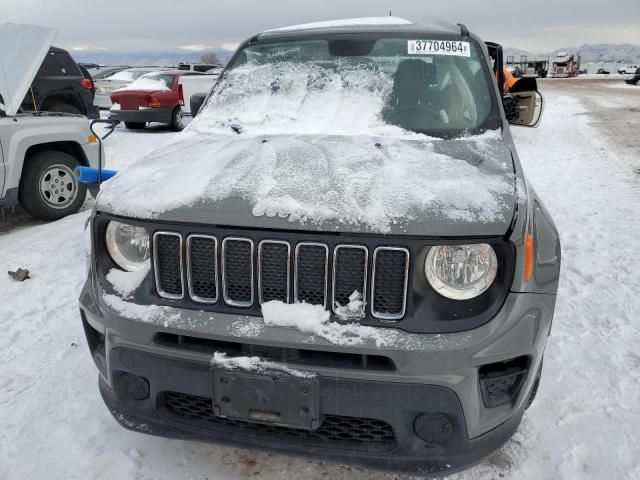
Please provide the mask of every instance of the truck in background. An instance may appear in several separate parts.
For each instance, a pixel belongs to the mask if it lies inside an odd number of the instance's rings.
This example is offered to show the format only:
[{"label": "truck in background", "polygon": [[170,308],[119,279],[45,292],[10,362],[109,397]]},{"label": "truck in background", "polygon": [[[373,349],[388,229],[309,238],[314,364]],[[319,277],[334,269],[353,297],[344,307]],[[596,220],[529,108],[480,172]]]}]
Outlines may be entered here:
[{"label": "truck in background", "polygon": [[578,76],[580,68],[580,55],[569,54],[566,52],[559,52],[553,60],[550,73],[550,77],[555,78],[569,78]]},{"label": "truck in background", "polygon": [[194,115],[198,112],[192,112],[190,106],[190,99],[194,94],[210,92],[213,86],[217,81],[223,69],[222,67],[216,67],[207,71],[205,75],[188,76],[184,76],[179,79],[178,86],[178,92],[182,113],[186,115]]}]

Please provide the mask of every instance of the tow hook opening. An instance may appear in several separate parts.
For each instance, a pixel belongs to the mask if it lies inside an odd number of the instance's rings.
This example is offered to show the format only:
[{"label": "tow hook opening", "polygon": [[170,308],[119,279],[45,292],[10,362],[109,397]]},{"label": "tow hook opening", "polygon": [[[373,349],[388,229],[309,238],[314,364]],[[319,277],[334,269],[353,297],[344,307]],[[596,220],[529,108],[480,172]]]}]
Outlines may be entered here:
[{"label": "tow hook opening", "polygon": [[528,371],[530,361],[528,356],[522,356],[511,360],[484,365],[479,370],[479,376],[480,386],[484,403],[487,408],[494,408],[505,404],[514,402],[525,379]]}]

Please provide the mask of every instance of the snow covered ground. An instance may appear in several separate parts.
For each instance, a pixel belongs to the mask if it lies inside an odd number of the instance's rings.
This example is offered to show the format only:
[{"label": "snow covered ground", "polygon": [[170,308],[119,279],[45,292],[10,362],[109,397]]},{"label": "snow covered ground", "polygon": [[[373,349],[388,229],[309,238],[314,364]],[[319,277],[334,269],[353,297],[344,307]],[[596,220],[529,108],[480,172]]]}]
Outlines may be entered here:
[{"label": "snow covered ground", "polygon": [[[563,272],[553,331],[548,344],[540,393],[514,438],[487,462],[451,478],[462,480],[505,478],[522,479],[640,479],[640,326],[640,176],[632,171],[640,152],[612,143],[592,111],[598,105],[590,102],[588,90],[573,94],[554,81],[546,83],[547,109],[540,129],[512,129],[527,175],[553,215],[563,241]],[[8,228],[0,228],[0,272],[28,267],[33,277],[22,284],[0,274],[0,425],[0,479],[239,479],[251,477],[285,479],[388,479],[400,477],[360,469],[198,443],[156,438],[126,431],[117,425],[103,405],[97,389],[97,373],[89,355],[79,319],[77,297],[84,279],[84,255],[82,229],[88,211],[48,224],[7,217]],[[130,133],[120,128],[107,141],[108,166],[122,170],[133,164],[138,156],[175,135],[163,129]],[[625,90],[609,90],[613,104],[597,108],[614,108],[616,95],[626,95],[624,105],[640,108],[640,88],[636,99]]]}]

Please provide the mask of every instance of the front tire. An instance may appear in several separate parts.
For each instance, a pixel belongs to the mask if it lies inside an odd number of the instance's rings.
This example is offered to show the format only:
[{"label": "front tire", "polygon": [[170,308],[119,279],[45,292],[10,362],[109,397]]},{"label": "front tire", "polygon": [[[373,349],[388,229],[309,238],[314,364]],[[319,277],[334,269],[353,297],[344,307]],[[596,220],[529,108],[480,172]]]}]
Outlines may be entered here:
[{"label": "front tire", "polygon": [[147,123],[143,122],[125,122],[125,126],[127,129],[136,130],[141,130],[145,128]]},{"label": "front tire", "polygon": [[184,125],[182,117],[182,112],[179,106],[173,110],[171,119],[170,128],[175,131],[181,131],[184,129]]},{"label": "front tire", "polygon": [[86,198],[86,186],[78,182],[73,174],[75,167],[80,164],[74,157],[66,153],[58,151],[44,151],[36,154],[28,158],[23,170],[20,183],[19,200],[25,210],[36,218],[47,221],[57,220],[78,211]]}]

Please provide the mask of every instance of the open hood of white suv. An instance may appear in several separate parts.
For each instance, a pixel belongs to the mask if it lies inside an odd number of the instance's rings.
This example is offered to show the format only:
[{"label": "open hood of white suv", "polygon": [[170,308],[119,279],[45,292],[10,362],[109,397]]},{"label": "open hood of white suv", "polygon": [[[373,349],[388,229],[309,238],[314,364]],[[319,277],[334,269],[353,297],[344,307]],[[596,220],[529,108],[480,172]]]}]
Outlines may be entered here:
[{"label": "open hood of white suv", "polygon": [[11,116],[16,114],[57,33],[54,29],[34,25],[14,24],[7,23],[0,25],[0,93],[6,115]]}]

